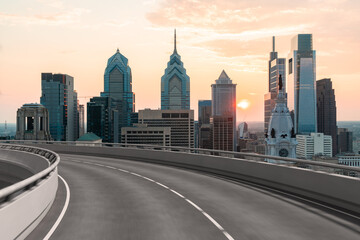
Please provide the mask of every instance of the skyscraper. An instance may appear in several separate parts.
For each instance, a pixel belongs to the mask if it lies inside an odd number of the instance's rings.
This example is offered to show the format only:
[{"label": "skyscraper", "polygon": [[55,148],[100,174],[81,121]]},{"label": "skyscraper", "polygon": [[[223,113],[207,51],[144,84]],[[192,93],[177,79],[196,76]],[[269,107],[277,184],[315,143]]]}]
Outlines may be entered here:
[{"label": "skyscraper", "polygon": [[295,133],[305,134],[317,131],[317,121],[316,98],[316,85],[315,81],[316,77],[316,52],[313,48],[312,34],[300,34],[292,38],[291,47],[291,51],[288,58],[288,79],[287,86],[288,102],[290,110],[294,109],[294,125]]},{"label": "skyscraper", "polygon": [[133,123],[133,116],[135,109],[135,95],[132,91],[132,78],[131,69],[128,63],[128,59],[119,52],[118,48],[116,53],[111,57],[108,60],[104,75],[104,92],[101,93],[101,97],[93,97],[87,105],[88,111],[88,119],[87,124],[88,128],[88,132],[92,132],[102,138],[104,142],[120,142],[121,134],[121,128],[129,126]]},{"label": "skyscraper", "polygon": [[186,74],[186,70],[183,66],[183,63],[180,56],[177,52],[176,43],[176,29],[174,35],[174,49],[173,53],[170,57],[170,61],[169,61],[165,70],[165,74],[161,77],[161,110],[169,110],[190,109],[190,77]]},{"label": "skyscraper", "polygon": [[210,123],[211,111],[211,100],[199,100],[198,103],[198,137],[199,147],[202,148],[212,149],[211,142],[211,127]]},{"label": "skyscraper", "polygon": [[[221,141],[225,139],[225,133],[227,137],[226,142],[230,142],[233,147],[232,150],[236,152],[236,84],[233,84],[231,79],[228,76],[224,70],[223,70],[219,77],[216,81],[216,83],[211,85],[212,89],[212,114],[213,134],[212,132],[213,140],[213,145],[214,149],[221,149],[221,147],[229,144],[217,143],[214,141]],[[227,129],[231,121],[232,127],[232,134],[228,134],[228,130],[222,132],[222,126],[226,126]],[[217,124],[222,125],[217,127]],[[231,150],[227,148],[226,150]]]},{"label": "skyscraper", "polygon": [[41,78],[42,94],[40,100],[41,104],[45,106],[48,110],[49,114],[49,119],[50,133],[52,138],[56,141],[75,141],[78,137],[78,125],[76,122],[78,114],[77,105],[77,94],[74,90],[74,78],[66,74],[62,74],[42,73]]},{"label": "skyscraper", "polygon": [[79,137],[80,137],[85,134],[85,128],[84,121],[85,123],[84,116],[84,105],[80,104],[79,107],[78,112],[79,110]]},{"label": "skyscraper", "polygon": [[337,127],[336,123],[337,119],[336,112],[336,105],[334,89],[332,88],[332,84],[331,79],[321,79],[316,82],[317,100],[317,124],[318,132],[323,133],[332,137],[332,155],[335,156],[337,152]]},{"label": "skyscraper", "polygon": [[348,131],[348,129],[346,128],[338,128],[338,137],[337,135],[338,144],[337,142],[338,147],[338,151],[336,151],[340,154],[347,153],[352,153],[353,151],[353,133]]},{"label": "skyscraper", "polygon": [[[275,50],[275,37],[273,36],[272,52],[270,52],[270,57],[268,63],[268,92],[264,96],[264,126],[265,134],[268,130],[268,126],[271,115],[271,113],[275,106],[276,102],[278,83],[279,76],[281,75],[283,80],[284,89],[286,89],[286,76],[285,72],[286,58],[278,58],[278,54]],[[285,96],[285,102],[286,100],[286,94]]]}]

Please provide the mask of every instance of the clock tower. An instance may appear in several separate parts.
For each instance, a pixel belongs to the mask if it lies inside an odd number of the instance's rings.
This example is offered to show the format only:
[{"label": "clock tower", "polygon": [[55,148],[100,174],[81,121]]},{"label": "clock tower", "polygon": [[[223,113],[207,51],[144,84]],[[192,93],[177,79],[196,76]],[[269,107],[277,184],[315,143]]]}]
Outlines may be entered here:
[{"label": "clock tower", "polygon": [[276,101],[276,107],[272,110],[271,117],[269,123],[268,131],[265,135],[265,143],[266,155],[285,157],[292,158],[296,158],[296,147],[297,143],[292,120],[287,106],[286,95],[285,91],[283,87],[282,77],[280,74],[278,82],[278,93]]}]

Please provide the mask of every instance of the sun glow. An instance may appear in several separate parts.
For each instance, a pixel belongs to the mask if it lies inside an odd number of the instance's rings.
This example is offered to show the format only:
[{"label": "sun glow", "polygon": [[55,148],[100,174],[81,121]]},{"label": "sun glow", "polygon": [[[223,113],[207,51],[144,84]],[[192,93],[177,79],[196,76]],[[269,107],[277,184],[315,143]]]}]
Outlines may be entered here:
[{"label": "sun glow", "polygon": [[237,105],[238,107],[244,110],[248,108],[250,104],[250,102],[246,99],[244,99],[240,101]]}]

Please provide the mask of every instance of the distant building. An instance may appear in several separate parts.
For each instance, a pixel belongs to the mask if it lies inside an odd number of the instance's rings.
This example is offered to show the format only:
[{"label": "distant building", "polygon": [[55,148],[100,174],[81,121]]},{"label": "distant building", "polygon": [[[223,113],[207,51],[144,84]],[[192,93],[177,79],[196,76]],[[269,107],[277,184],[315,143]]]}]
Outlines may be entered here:
[{"label": "distant building", "polygon": [[336,105],[334,89],[332,88],[332,84],[331,79],[322,79],[317,81],[316,80],[317,102],[317,126],[318,132],[324,133],[326,135],[330,135],[332,138],[332,155],[335,156],[337,152],[337,128],[336,121],[337,123],[336,109]]},{"label": "distant building", "polygon": [[122,127],[121,132],[122,143],[129,144],[143,144],[152,145],[171,146],[171,127],[150,127],[146,124],[134,124],[134,127]]},{"label": "distant building", "polygon": [[347,165],[349,166],[360,167],[360,155],[352,154],[347,154],[338,157],[339,164]]},{"label": "distant building", "polygon": [[346,128],[338,128],[338,137],[337,135],[338,144],[337,142],[338,148],[338,154],[348,153],[352,153],[353,151],[353,133],[348,131],[348,129]]},{"label": "distant building", "polygon": [[265,143],[265,149],[266,155],[285,157],[292,158],[296,158],[297,142],[295,137],[293,125],[289,110],[287,106],[286,99],[286,94],[284,86],[282,84],[282,75],[279,76],[278,91],[278,95],[276,99],[276,105],[272,112],[269,123],[268,130],[266,134]]},{"label": "distant building", "polygon": [[186,74],[186,70],[183,66],[183,62],[181,60],[181,56],[177,53],[176,42],[176,29],[174,35],[174,49],[173,53],[170,57],[170,61],[168,62],[167,67],[164,74],[161,79],[161,110],[171,110],[190,109],[190,77]]},{"label": "distant building", "polygon": [[[213,148],[223,150],[236,151],[236,88],[236,84],[233,84],[231,79],[228,76],[224,70],[223,70],[218,79],[211,85],[212,89],[212,116],[213,132],[212,136],[214,137],[212,140]],[[232,128],[232,132],[233,133],[229,134],[229,124],[233,124]],[[230,149],[227,144],[232,144],[232,148]],[[224,130],[221,126],[227,127]],[[233,139],[228,139],[230,137]],[[218,142],[223,141],[225,142]]]},{"label": "distant building", "polygon": [[146,109],[144,110],[139,110],[138,115],[138,122],[141,124],[147,124],[148,127],[159,127],[163,128],[166,127],[171,127],[171,146],[178,146],[183,147],[194,148],[195,144],[194,133],[194,110],[156,110]]},{"label": "distant building", "polygon": [[317,121],[316,98],[316,85],[315,81],[316,77],[316,52],[313,48],[312,34],[299,34],[291,39],[291,50],[288,59],[288,66],[287,97],[290,110],[294,110],[294,125],[295,133],[304,134],[308,134],[312,132],[317,132]]},{"label": "distant building", "polygon": [[80,137],[76,142],[76,146],[101,146],[98,144],[102,143],[102,139],[94,133],[88,132]]},{"label": "distant building", "polygon": [[42,73],[41,78],[42,94],[39,102],[48,109],[49,115],[50,136],[56,141],[75,141],[78,137],[78,123],[77,119],[78,114],[77,105],[77,94],[74,90],[74,78],[65,74]]},{"label": "distant building", "polygon": [[17,114],[17,125],[16,130],[17,128],[15,139],[18,140],[51,140],[49,129],[49,116],[48,111],[43,105],[34,103],[36,104],[25,104],[20,108],[18,109]]},{"label": "distant building", "polygon": [[199,133],[198,137],[199,145],[200,148],[204,148],[211,149],[211,138],[210,132],[211,128],[210,124],[211,110],[211,100],[199,100],[198,103],[198,119],[199,119],[198,123]]},{"label": "distant building", "polygon": [[104,142],[113,142],[117,143],[121,141],[121,128],[131,126],[135,120],[135,95],[132,90],[132,73],[128,63],[128,59],[119,52],[118,48],[116,53],[108,60],[104,75],[104,92],[102,92],[100,97],[95,97],[91,98],[87,105],[87,132],[93,132],[103,139]]},{"label": "distant building", "polygon": [[328,135],[324,135],[323,133],[312,133],[309,135],[296,135],[296,139],[298,142],[297,149],[296,147],[296,152],[297,158],[304,159],[311,159],[316,155],[322,155],[330,157],[332,156],[332,137]]},{"label": "distant building", "polygon": [[85,134],[84,114],[84,105],[79,105],[79,111],[78,109],[79,113],[79,137],[80,137]]},{"label": "distant building", "polygon": [[270,52],[270,57],[268,63],[268,93],[265,94],[264,99],[264,126],[265,134],[268,130],[268,126],[270,119],[272,110],[275,108],[277,94],[278,86],[278,80],[280,75],[282,76],[284,89],[286,89],[286,58],[278,58],[278,54],[275,50],[275,38],[273,35],[273,45],[272,52]]},{"label": "distant building", "polygon": [[243,122],[239,124],[238,127],[238,139],[248,138],[248,124],[245,122]]}]

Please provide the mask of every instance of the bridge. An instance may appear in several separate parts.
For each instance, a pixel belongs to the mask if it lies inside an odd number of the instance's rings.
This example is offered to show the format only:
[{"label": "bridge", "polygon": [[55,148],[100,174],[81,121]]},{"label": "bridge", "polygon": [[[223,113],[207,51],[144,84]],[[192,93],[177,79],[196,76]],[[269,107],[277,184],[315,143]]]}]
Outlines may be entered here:
[{"label": "bridge", "polygon": [[266,156],[250,153],[242,153],[188,148],[122,144],[101,144],[66,142],[18,141],[7,141],[0,144],[0,239],[195,239],[360,239],[360,168],[305,160]]}]

